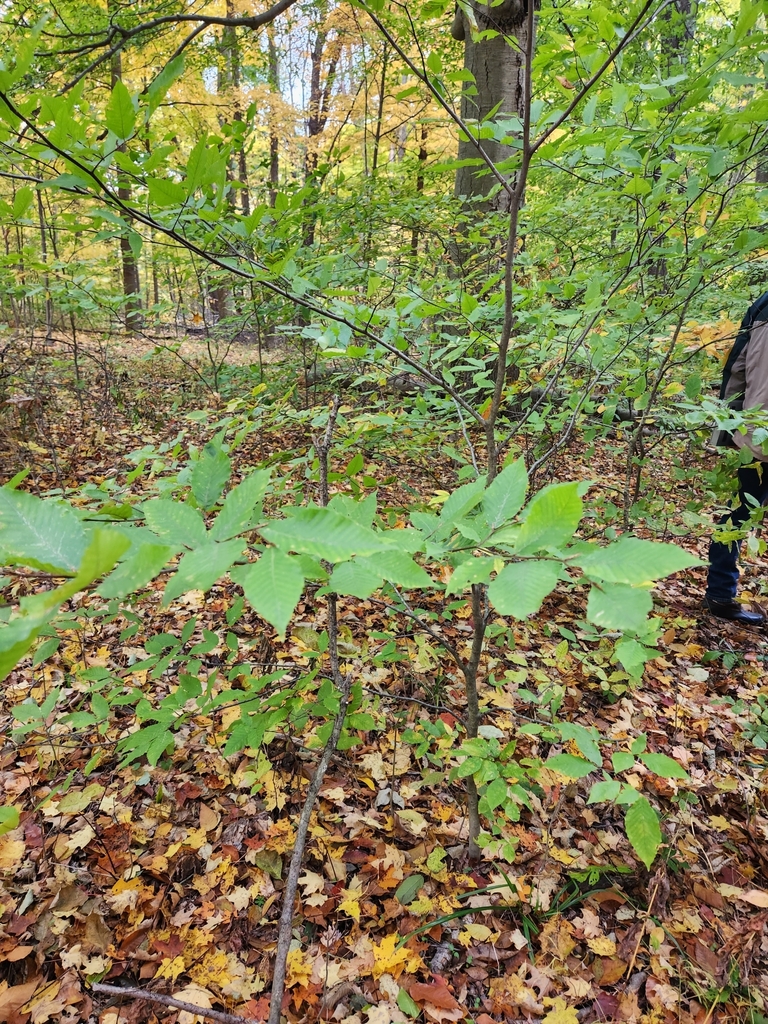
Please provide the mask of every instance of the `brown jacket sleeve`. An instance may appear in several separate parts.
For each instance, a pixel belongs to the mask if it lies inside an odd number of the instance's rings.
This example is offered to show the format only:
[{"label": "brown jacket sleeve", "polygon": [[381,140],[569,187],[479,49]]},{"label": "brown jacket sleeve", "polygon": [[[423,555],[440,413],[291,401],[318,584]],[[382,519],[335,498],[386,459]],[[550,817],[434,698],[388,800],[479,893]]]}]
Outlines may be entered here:
[{"label": "brown jacket sleeve", "polygon": [[[743,389],[744,394],[743,409],[759,408],[768,412],[768,322],[764,321],[753,326],[750,340],[734,366],[731,380],[727,391],[734,395]],[[750,430],[745,435],[737,431],[732,436],[737,447],[748,447],[758,461],[768,462],[768,454],[763,453],[761,446],[753,444]]]}]

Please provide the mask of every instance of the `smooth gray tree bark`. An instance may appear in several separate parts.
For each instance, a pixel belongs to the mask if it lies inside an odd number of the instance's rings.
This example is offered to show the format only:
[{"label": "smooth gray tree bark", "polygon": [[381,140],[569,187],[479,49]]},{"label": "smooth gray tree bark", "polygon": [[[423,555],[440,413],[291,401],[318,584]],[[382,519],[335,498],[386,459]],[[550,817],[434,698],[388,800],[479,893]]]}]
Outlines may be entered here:
[{"label": "smooth gray tree bark", "polygon": [[[463,121],[472,123],[485,118],[494,111],[494,121],[520,115],[524,108],[525,94],[524,54],[527,47],[527,23],[528,3],[536,0],[504,0],[501,4],[492,7],[490,3],[472,2],[469,6],[471,14],[457,7],[451,31],[453,37],[464,41],[464,67],[474,75],[475,84],[465,86],[462,96],[461,113]],[[473,197],[486,196],[497,186],[497,182],[482,164],[458,167],[455,184],[455,196]],[[480,144],[488,157],[496,164],[509,159],[515,152],[513,148],[493,139],[481,139]],[[478,147],[470,140],[460,140],[458,160],[478,160]],[[507,209],[509,196],[500,191],[489,204],[496,209]],[[477,40],[476,33],[491,30],[499,33],[492,38]]]}]

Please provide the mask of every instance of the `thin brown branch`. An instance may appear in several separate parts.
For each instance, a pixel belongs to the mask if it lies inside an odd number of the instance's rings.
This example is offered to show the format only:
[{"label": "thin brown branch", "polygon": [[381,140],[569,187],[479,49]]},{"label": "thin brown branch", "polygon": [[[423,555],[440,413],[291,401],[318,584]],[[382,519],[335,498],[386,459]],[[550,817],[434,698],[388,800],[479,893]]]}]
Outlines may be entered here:
[{"label": "thin brown branch", "polygon": [[[331,675],[339,694],[339,707],[333,722],[333,727],[307,791],[296,832],[296,839],[285,884],[275,959],[268,1024],[280,1024],[287,968],[287,959],[292,939],[293,913],[311,816],[324,777],[340,738],[351,694],[352,674],[341,672],[338,644],[337,596],[332,593],[328,595],[328,632]],[[319,460],[320,490],[321,505],[326,505],[329,499],[328,476],[329,456],[334,428],[340,405],[339,397],[335,396],[323,440],[314,441]]]},{"label": "thin brown branch", "polygon": [[[142,34],[167,25],[190,23],[196,23],[200,27],[188,36],[174,56],[178,55],[197,33],[211,26],[218,26],[236,29],[241,28],[256,30],[271,23],[281,14],[292,6],[298,0],[280,0],[270,8],[257,15],[242,17],[232,17],[197,14],[181,14],[160,16],[129,29],[113,23],[109,29],[104,31],[102,39],[86,44],[79,50],[68,50],[69,54],[90,52],[101,47],[109,47],[106,51],[93,60],[85,69],[63,87],[62,92],[66,92],[73,87],[83,78],[121,50],[130,39]],[[44,58],[50,54],[44,52],[37,55]]]},{"label": "thin brown branch", "polygon": [[251,1024],[252,1019],[204,1007],[170,996],[134,987],[124,987],[102,983],[92,983],[91,990],[95,993],[118,996],[130,999],[140,999],[168,1006],[217,1021],[221,1024]]},{"label": "thin brown branch", "polygon": [[[641,30],[646,26],[642,23],[645,15],[657,0],[646,0],[645,4],[626,33],[597,70],[585,83],[582,88],[559,117],[555,119],[531,146],[531,156],[535,153],[546,141],[570,116],[573,111],[605,73],[623,51]],[[649,18],[647,24],[653,21],[663,9],[669,5],[674,0],[664,0],[657,11]]]}]

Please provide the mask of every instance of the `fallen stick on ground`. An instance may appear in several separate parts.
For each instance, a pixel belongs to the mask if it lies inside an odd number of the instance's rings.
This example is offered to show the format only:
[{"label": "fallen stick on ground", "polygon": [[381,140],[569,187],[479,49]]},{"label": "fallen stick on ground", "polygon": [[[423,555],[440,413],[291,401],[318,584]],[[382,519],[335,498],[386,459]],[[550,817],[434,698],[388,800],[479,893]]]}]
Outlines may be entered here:
[{"label": "fallen stick on ground", "polygon": [[218,1021],[222,1024],[251,1024],[252,1019],[200,1006],[166,995],[132,987],[124,987],[101,983],[95,983],[90,987],[94,993],[114,995],[130,998],[141,999],[166,1005],[181,1010]]}]

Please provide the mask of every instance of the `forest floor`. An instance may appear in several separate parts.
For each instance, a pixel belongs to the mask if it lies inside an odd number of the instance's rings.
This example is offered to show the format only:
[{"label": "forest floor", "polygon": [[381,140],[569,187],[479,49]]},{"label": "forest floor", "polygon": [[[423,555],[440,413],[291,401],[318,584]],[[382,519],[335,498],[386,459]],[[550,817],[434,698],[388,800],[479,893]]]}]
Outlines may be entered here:
[{"label": "forest floor", "polygon": [[[663,780],[639,764],[628,781],[662,808],[666,845],[648,873],[627,842],[618,808],[587,804],[585,783],[544,777],[540,796],[503,830],[515,858],[487,857],[471,867],[464,857],[466,823],[462,784],[446,776],[466,698],[454,667],[404,619],[396,642],[401,661],[376,661],[386,617],[377,602],[345,598],[341,606],[343,652],[376,722],[351,749],[337,752],[322,788],[300,884],[284,1011],[290,1022],[331,1019],[353,1024],[386,1024],[390,1021],[511,1021],[719,1024],[768,1020],[768,759],[767,636],[710,618],[701,609],[702,568],[666,580],[654,590],[655,612],[665,621],[659,656],[648,665],[642,683],[630,685],[584,628],[584,595],[558,588],[537,616],[524,622],[499,620],[483,666],[483,719],[511,737],[521,721],[546,721],[528,694],[563,685],[561,716],[627,744],[646,733],[649,750],[670,754],[690,773],[685,785]],[[130,994],[110,998],[90,990],[94,980],[164,994],[259,1021],[266,1019],[283,879],[302,799],[317,756],[307,745],[312,728],[279,732],[259,748],[224,756],[228,712],[188,718],[173,751],[153,769],[141,762],[122,767],[114,745],[134,719],[117,708],[97,727],[74,732],[52,715],[12,740],[13,711],[29,696],[41,703],[54,687],[74,709],[100,670],[157,700],[175,690],[177,665],[158,675],[132,667],[147,657],[144,645],[161,632],[177,635],[195,617],[190,643],[217,634],[201,656],[204,675],[218,671],[233,641],[253,665],[299,677],[314,662],[326,604],[308,590],[284,641],[249,609],[229,631],[225,615],[237,598],[232,584],[189,594],[162,610],[158,583],[118,617],[87,616],[102,602],[89,593],[72,603],[72,628],[47,660],[21,662],[0,693],[2,801],[22,810],[20,827],[0,837],[0,1021],[123,1024],[158,1021],[191,1024],[193,1015]],[[222,399],[168,353],[141,361],[133,350],[111,365],[111,381],[85,369],[87,400],[77,400],[66,352],[53,353],[38,392],[5,404],[0,419],[0,473],[4,482],[25,466],[31,471],[23,486],[39,492],[124,480],[137,464],[127,454],[205,443],[211,427],[185,418],[191,408],[208,408],[210,420],[220,419]],[[417,447],[364,452],[379,478],[379,504],[394,509],[455,485],[455,461]],[[237,448],[237,467],[274,464],[303,476],[312,433],[310,424],[271,417]],[[619,442],[589,454],[578,436],[551,469],[554,479],[595,479],[624,490]],[[657,448],[645,487],[669,493],[672,509],[695,497],[696,473],[678,481],[674,464],[711,459],[673,439]],[[11,604],[42,585],[31,573],[5,576],[4,600]],[[689,531],[674,510],[666,528],[679,528],[676,541],[704,555],[706,530]],[[765,562],[748,562],[743,589],[759,603]],[[446,635],[461,646],[469,630],[469,609],[445,620]],[[422,749],[402,736],[426,724],[442,723]],[[521,735],[517,755],[541,756],[542,740]],[[130,487],[140,497],[142,475]]]}]

